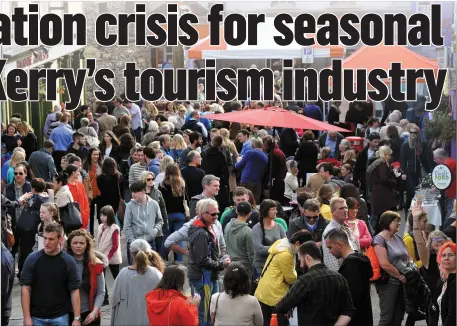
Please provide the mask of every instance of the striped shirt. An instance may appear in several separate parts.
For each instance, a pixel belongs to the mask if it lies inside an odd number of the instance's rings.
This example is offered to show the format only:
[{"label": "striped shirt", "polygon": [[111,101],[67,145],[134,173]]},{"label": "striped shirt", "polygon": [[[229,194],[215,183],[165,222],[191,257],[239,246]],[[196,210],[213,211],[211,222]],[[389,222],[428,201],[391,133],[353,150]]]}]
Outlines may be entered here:
[{"label": "striped shirt", "polygon": [[145,171],[146,171],[146,165],[141,165],[140,162],[139,162],[131,165],[129,172],[129,186],[133,183],[140,180],[139,179],[139,178],[142,172]]}]

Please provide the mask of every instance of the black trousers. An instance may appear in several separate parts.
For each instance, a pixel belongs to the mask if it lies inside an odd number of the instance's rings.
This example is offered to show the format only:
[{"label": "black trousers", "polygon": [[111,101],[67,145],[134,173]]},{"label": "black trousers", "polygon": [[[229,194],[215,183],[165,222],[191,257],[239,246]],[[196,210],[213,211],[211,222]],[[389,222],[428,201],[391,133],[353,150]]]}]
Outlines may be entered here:
[{"label": "black trousers", "polygon": [[21,235],[19,246],[19,253],[18,268],[19,272],[18,277],[20,277],[21,272],[26,259],[33,251],[33,248],[35,244],[35,236],[36,235],[32,234]]},{"label": "black trousers", "polygon": [[[270,322],[271,320],[272,314],[276,313],[276,308],[273,306],[269,306],[259,301],[261,308],[264,321],[264,326],[270,326]],[[281,326],[287,326],[289,325],[289,321],[284,314],[279,314],[277,315],[278,321],[278,325]]]},{"label": "black trousers", "polygon": [[[109,264],[109,268],[110,270],[114,280],[116,279],[119,273],[120,269],[120,264]],[[105,299],[108,299],[108,291],[106,283],[106,267],[103,272],[104,273],[105,281]]]}]

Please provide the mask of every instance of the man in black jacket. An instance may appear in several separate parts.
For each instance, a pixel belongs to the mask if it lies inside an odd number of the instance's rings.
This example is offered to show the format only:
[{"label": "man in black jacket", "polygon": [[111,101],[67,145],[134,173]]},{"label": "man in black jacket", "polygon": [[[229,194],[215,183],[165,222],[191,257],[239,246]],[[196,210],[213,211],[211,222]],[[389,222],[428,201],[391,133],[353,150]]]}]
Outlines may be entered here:
[{"label": "man in black jacket", "polygon": [[209,298],[207,298],[207,291],[204,290],[210,288],[211,295],[220,291],[217,283],[219,274],[230,262],[230,258],[226,257],[220,257],[220,253],[219,244],[216,238],[216,235],[212,225],[217,221],[219,213],[218,203],[215,200],[207,198],[201,200],[198,217],[190,227],[188,232],[189,236],[189,258],[188,277],[190,283],[201,298],[198,308],[199,326],[210,320]]},{"label": "man in black jacket", "polygon": [[299,257],[301,268],[308,271],[296,281],[288,292],[280,301],[276,306],[277,314],[287,313],[297,306],[298,325],[347,325],[354,314],[354,309],[350,293],[347,282],[343,276],[338,273],[327,268],[322,262],[322,256],[320,248],[312,241],[308,241],[301,245],[299,249]]},{"label": "man in black jacket", "polygon": [[327,234],[325,239],[327,247],[332,255],[338,259],[343,258],[343,262],[338,272],[345,278],[348,284],[354,306],[356,310],[349,325],[373,326],[373,319],[370,292],[370,279],[373,275],[371,264],[368,258],[360,252],[354,252],[349,244],[348,236],[342,229],[333,229]]},{"label": "man in black jacket", "polygon": [[309,199],[304,202],[303,208],[303,214],[289,221],[288,236],[289,238],[295,233],[301,230],[305,229],[309,231],[313,236],[314,241],[319,245],[322,239],[322,235],[328,223],[320,214],[320,206],[319,202],[315,199]]}]

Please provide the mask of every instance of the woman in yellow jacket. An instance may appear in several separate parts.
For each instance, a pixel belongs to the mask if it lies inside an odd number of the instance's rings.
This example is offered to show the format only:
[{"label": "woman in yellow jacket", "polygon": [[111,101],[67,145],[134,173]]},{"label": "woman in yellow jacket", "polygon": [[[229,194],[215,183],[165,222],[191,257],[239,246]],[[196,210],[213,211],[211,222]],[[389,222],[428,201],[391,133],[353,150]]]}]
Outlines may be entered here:
[{"label": "woman in yellow jacket", "polygon": [[[410,259],[414,262],[418,269],[422,269],[423,265],[418,254],[416,245],[413,234],[413,217],[410,211],[408,218],[409,229],[403,237],[403,241],[405,245],[409,255]],[[419,218],[419,227],[420,231],[424,234],[426,240],[430,232],[430,230],[427,226],[428,221],[428,217],[426,213],[423,213]]]},{"label": "woman in yellow jacket", "polygon": [[[288,291],[290,287],[297,279],[297,273],[295,269],[296,255],[301,244],[312,239],[312,235],[306,230],[302,230],[293,234],[290,239],[285,238],[276,241],[269,249],[269,255],[262,271],[258,286],[255,292],[255,296],[258,300],[261,306],[264,322],[264,326],[270,326],[271,314],[275,313],[275,306],[285,295]],[[279,326],[288,325],[288,321],[285,315],[278,315],[278,322]]]}]

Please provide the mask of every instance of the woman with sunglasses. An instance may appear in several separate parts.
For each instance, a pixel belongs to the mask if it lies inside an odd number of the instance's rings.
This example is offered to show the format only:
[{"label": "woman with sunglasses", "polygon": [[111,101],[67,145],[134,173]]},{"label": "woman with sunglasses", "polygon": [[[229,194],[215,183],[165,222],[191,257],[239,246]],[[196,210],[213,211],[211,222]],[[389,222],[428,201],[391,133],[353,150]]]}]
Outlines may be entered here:
[{"label": "woman with sunglasses", "polygon": [[418,254],[423,266],[423,277],[432,292],[432,297],[435,293],[437,288],[437,284],[440,278],[440,271],[437,260],[437,255],[442,245],[450,239],[442,232],[437,230],[431,232],[427,238],[422,230],[421,219],[426,214],[423,210],[422,203],[419,201],[415,203],[412,209],[413,221],[413,233],[417,248]]},{"label": "woman with sunglasses", "polygon": [[167,230],[169,226],[168,225],[168,218],[166,206],[165,201],[162,194],[160,190],[155,187],[155,177],[153,172],[147,171],[143,171],[140,176],[140,180],[146,184],[146,194],[152,199],[158,202],[162,216],[163,222],[164,223],[161,230],[160,229],[155,239],[156,248],[156,252],[160,253],[162,248],[163,240],[163,229]]},{"label": "woman with sunglasses", "polygon": [[425,144],[421,142],[420,135],[420,130],[418,126],[414,124],[410,124],[406,127],[409,132],[408,141],[402,144],[400,151],[400,167],[403,172],[402,178],[405,182],[405,186],[407,194],[407,199],[404,207],[406,214],[410,207],[413,197],[414,197],[416,188],[419,184],[421,176],[425,173],[431,173],[434,166],[433,155],[430,149]]},{"label": "woman with sunglasses", "polygon": [[451,241],[448,241],[441,245],[440,249],[437,256],[437,261],[442,271],[442,277],[439,281],[435,293],[432,298],[432,302],[429,307],[428,322],[427,324],[433,326],[440,325],[447,326],[456,325],[456,244]]}]

